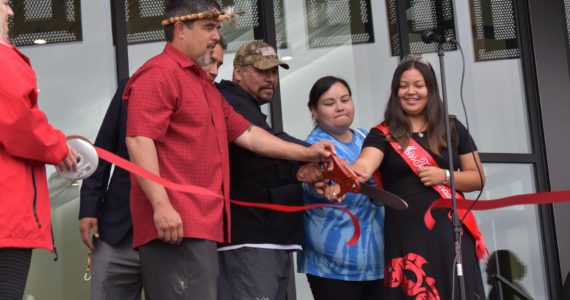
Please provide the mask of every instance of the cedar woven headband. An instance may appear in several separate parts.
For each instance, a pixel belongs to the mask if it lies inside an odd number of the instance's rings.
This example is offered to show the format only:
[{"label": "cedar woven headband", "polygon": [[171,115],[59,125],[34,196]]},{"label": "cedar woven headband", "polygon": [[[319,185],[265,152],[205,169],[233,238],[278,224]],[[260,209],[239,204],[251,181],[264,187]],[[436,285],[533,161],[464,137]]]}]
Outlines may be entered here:
[{"label": "cedar woven headband", "polygon": [[225,22],[234,18],[238,15],[242,15],[242,11],[238,9],[234,9],[233,7],[226,7],[223,12],[217,9],[212,9],[209,11],[200,12],[182,16],[177,16],[166,19],[161,22],[162,27],[166,27],[172,25],[179,21],[183,22],[194,21],[192,20],[212,19],[221,22]]}]

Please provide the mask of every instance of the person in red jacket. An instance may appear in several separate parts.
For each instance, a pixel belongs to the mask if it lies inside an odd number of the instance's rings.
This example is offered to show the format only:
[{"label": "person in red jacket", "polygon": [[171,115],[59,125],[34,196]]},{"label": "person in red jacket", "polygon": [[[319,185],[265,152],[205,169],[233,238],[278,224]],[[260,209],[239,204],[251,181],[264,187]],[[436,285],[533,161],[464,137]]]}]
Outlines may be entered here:
[{"label": "person in red jacket", "polygon": [[76,154],[67,144],[64,134],[51,126],[43,112],[38,109],[37,102],[38,91],[35,74],[27,58],[8,42],[8,20],[13,14],[7,0],[0,0],[0,153],[0,299],[22,299],[31,260],[31,251],[35,248],[43,248],[54,252],[50,215],[49,198],[46,176],[45,164],[52,164],[66,170],[76,169]]}]

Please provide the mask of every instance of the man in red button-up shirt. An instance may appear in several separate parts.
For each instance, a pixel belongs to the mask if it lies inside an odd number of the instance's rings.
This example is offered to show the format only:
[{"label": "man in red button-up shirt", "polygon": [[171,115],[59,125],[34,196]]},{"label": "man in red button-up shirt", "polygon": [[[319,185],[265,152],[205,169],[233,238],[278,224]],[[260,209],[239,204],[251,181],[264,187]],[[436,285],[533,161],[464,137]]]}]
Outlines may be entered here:
[{"label": "man in red button-up shirt", "polygon": [[[307,148],[278,139],[260,128],[252,126],[229,106],[209,80],[205,72],[196,64],[219,40],[217,6],[213,0],[181,0],[167,4],[167,20],[163,23],[168,43],[163,52],[145,63],[131,78],[123,97],[128,106],[127,131],[127,145],[132,162],[170,181],[203,187],[220,196],[209,196],[169,191],[157,184],[139,177],[132,181],[131,194],[131,206],[134,234],[134,246],[140,250],[146,299],[217,299],[218,261],[216,247],[216,242],[229,242],[229,176],[228,143],[232,142],[258,154],[291,160],[318,161],[330,155],[331,145],[323,143]],[[181,16],[188,16],[183,22]]]}]

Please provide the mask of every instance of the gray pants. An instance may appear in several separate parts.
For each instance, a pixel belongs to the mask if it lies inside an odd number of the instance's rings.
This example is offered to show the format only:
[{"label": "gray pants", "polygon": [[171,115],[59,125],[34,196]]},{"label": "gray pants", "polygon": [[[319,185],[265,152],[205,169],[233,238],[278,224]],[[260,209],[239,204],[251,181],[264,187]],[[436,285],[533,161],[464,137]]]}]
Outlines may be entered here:
[{"label": "gray pants", "polygon": [[219,251],[220,267],[219,290],[219,300],[285,300],[287,292],[291,267],[290,251],[286,250],[280,250],[256,248],[245,247],[239,249],[223,251]]},{"label": "gray pants", "polygon": [[217,281],[219,271],[217,253],[217,246],[215,242],[199,239],[185,238],[180,245],[175,245],[156,240],[144,245],[139,248],[141,258],[146,300],[178,299],[217,300]]},{"label": "gray pants", "polygon": [[94,250],[92,256],[91,298],[94,300],[137,300],[141,299],[142,281],[142,274],[140,262],[139,253],[132,249],[132,232],[117,245],[112,246],[101,240],[94,239]]}]

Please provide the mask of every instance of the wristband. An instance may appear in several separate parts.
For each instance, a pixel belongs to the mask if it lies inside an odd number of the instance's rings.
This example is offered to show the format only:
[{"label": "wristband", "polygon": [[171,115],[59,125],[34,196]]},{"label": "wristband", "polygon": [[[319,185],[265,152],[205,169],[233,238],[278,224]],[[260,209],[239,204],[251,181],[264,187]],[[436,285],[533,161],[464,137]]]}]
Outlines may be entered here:
[{"label": "wristband", "polygon": [[445,184],[449,183],[450,179],[450,171],[447,169],[443,170],[445,171],[445,179],[444,184]]}]

